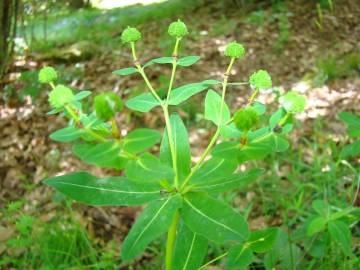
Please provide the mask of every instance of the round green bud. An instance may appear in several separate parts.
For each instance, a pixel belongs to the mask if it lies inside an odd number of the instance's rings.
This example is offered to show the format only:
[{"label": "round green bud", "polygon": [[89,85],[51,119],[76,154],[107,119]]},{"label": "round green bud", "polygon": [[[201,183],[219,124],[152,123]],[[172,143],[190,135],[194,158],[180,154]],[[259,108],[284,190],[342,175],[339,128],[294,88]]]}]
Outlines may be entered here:
[{"label": "round green bud", "polygon": [[48,100],[50,104],[53,108],[58,109],[71,102],[74,100],[74,95],[71,89],[63,85],[57,85],[49,94]]},{"label": "round green bud", "polygon": [[38,75],[38,79],[40,83],[50,83],[56,80],[57,78],[57,73],[55,69],[51,67],[45,67],[41,69]]},{"label": "round green bud", "polygon": [[101,119],[106,121],[113,117],[114,117],[115,113],[121,111],[123,107],[123,103],[121,99],[118,95],[113,92],[106,92],[96,96],[94,99],[94,107],[97,117]]},{"label": "round green bud", "polygon": [[169,35],[177,38],[181,38],[189,33],[186,24],[179,20],[178,21],[172,22],[169,26],[168,31]]},{"label": "round green bud", "polygon": [[234,123],[237,128],[241,130],[246,132],[248,131],[256,125],[259,121],[259,116],[257,111],[252,107],[248,107],[244,109],[240,109],[234,113]]},{"label": "round green bud", "polygon": [[304,111],[306,103],[306,98],[302,95],[301,95],[294,91],[290,91],[280,98],[282,99],[280,100],[284,109],[289,113],[298,113]]},{"label": "round green bud", "polygon": [[251,86],[255,88],[260,90],[264,90],[268,89],[272,87],[272,82],[271,77],[267,71],[263,70],[259,70],[251,75],[249,79],[249,82]]},{"label": "round green bud", "polygon": [[131,27],[127,27],[122,33],[121,38],[122,42],[125,43],[129,43],[138,41],[142,37],[140,32],[135,28]]},{"label": "round green bud", "polygon": [[229,43],[225,49],[224,55],[233,58],[242,58],[245,54],[245,49],[243,45],[234,41],[234,42]]}]

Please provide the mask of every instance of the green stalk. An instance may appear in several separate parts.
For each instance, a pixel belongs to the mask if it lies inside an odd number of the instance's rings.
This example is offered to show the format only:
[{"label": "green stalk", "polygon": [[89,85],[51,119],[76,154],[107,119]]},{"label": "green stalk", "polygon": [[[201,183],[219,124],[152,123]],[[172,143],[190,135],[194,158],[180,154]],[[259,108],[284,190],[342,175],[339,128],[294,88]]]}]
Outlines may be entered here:
[{"label": "green stalk", "polygon": [[166,125],[168,136],[169,142],[172,158],[173,167],[175,176],[174,179],[175,186],[178,187],[178,178],[179,178],[177,166],[177,158],[174,139],[173,140],[173,135],[171,131],[171,125],[169,116],[168,105],[170,97],[170,95],[173,85],[175,78],[176,71],[177,65],[177,53],[179,45],[180,39],[181,38],[177,38],[173,52],[172,72],[168,88],[167,96],[166,101],[163,107],[164,114]]},{"label": "green stalk", "polygon": [[177,157],[176,152],[175,145],[171,128],[171,125],[169,116],[168,107],[167,106],[163,106],[164,115],[167,131],[169,142],[170,150],[172,158],[173,167],[175,176],[174,178],[174,182],[176,189],[178,186],[178,174],[177,161]]},{"label": "green stalk", "polygon": [[290,115],[289,113],[285,113],[287,114],[280,120],[278,124],[280,127],[284,126],[286,122]]},{"label": "green stalk", "polygon": [[116,123],[115,117],[112,117],[111,120],[112,130],[112,134],[114,138],[120,138],[120,133]]},{"label": "green stalk", "polygon": [[79,118],[75,111],[72,109],[70,105],[65,105],[65,109],[71,116],[74,120],[76,124],[79,122]]},{"label": "green stalk", "polygon": [[255,98],[259,92],[259,91],[257,88],[252,94],[250,98],[249,99],[247,106],[253,105],[251,104],[253,103]]},{"label": "green stalk", "polygon": [[192,176],[198,169],[200,167],[207,156],[216,142],[220,134],[221,124],[223,114],[223,110],[225,102],[225,98],[228,80],[229,75],[235,60],[235,58],[231,58],[231,60],[226,71],[222,85],[223,85],[221,102],[220,111],[220,122],[215,133],[207,147],[196,164],[192,169],[190,173],[184,181],[182,185],[181,186],[180,190],[183,190],[186,186]]},{"label": "green stalk", "polygon": [[166,263],[166,270],[172,270],[172,262],[174,249],[174,245],[176,238],[177,226],[180,216],[179,212],[177,211],[174,216],[170,227],[167,235],[166,252],[166,259],[165,257]]}]

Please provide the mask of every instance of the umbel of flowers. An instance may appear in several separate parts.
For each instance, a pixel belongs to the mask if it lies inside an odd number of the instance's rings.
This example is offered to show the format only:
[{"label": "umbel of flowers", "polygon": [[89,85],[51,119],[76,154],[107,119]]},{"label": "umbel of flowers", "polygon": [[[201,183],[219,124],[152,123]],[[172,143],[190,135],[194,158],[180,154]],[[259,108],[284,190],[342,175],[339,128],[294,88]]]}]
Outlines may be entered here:
[{"label": "umbel of flowers", "polygon": [[[268,252],[277,237],[277,228],[250,231],[242,211],[235,210],[223,200],[222,193],[235,189],[243,189],[255,181],[261,181],[262,168],[251,168],[251,161],[265,158],[270,154],[284,151],[290,146],[285,137],[293,128],[293,115],[304,110],[305,98],[293,91],[286,92],[280,99],[280,107],[270,117],[266,117],[266,105],[259,102],[257,98],[261,92],[272,88],[272,80],[267,71],[259,70],[251,75],[248,82],[233,81],[230,75],[235,64],[246,56],[243,44],[233,41],[228,44],[224,53],[229,62],[223,77],[184,84],[175,77],[177,69],[190,67],[201,59],[194,55],[179,57],[178,53],[182,38],[190,34],[185,24],[179,20],[169,24],[168,33],[175,41],[172,55],[156,58],[144,63],[137,55],[136,45],[142,38],[140,31],[131,27],[126,28],[121,35],[122,42],[131,47],[133,66],[113,71],[120,76],[139,75],[145,82],[147,90],[125,101],[126,109],[146,114],[157,106],[162,110],[166,126],[156,130],[145,127],[129,130],[126,136],[120,136],[116,115],[123,112],[123,102],[119,95],[110,91],[98,94],[93,100],[93,106],[84,106],[82,101],[90,96],[91,91],[78,91],[56,83],[58,76],[54,68],[46,67],[39,72],[39,81],[50,85],[49,102],[52,109],[49,114],[59,113],[68,119],[68,125],[54,132],[49,137],[56,141],[71,143],[73,154],[86,163],[103,168],[111,168],[117,171],[114,176],[100,178],[85,172],[77,172],[49,178],[43,182],[77,201],[93,206],[131,206],[146,205],[121,245],[121,258],[125,263],[140,256],[153,241],[162,237],[166,238],[164,266],[166,270],[181,270],[202,269],[213,262],[204,263],[209,243],[228,247],[227,251],[217,259],[225,258],[227,269],[238,269],[250,264],[255,258],[255,254]],[[214,127],[209,143],[195,163],[192,162],[187,128],[176,110],[177,106],[185,102],[195,95],[205,91],[204,110],[204,119],[210,121]],[[147,76],[146,70],[157,64],[172,69],[165,97],[160,95]],[[246,87],[250,90],[248,102],[242,108],[230,109],[225,100],[229,85]],[[160,143],[159,154],[151,150]],[[237,170],[242,163],[246,168],[245,172]]]}]

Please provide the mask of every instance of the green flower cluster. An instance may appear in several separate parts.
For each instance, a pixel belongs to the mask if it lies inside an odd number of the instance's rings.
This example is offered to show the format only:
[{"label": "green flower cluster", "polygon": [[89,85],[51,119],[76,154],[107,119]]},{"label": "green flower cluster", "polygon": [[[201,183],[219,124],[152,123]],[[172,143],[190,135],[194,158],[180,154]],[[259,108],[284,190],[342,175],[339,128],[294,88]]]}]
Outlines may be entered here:
[{"label": "green flower cluster", "polygon": [[259,116],[256,110],[252,107],[248,107],[244,109],[239,109],[234,115],[234,123],[237,128],[245,132],[249,131],[252,128],[259,122]]},{"label": "green flower cluster", "polygon": [[57,73],[55,69],[51,67],[45,67],[41,69],[38,75],[38,79],[40,83],[49,83],[54,82],[57,78]]},{"label": "green flower cluster", "polygon": [[179,20],[178,21],[172,22],[169,26],[168,31],[169,35],[177,38],[181,38],[185,36],[189,33],[186,24]]},{"label": "green flower cluster", "polygon": [[240,58],[244,57],[245,53],[245,49],[243,45],[234,41],[234,42],[229,43],[225,49],[224,55],[233,58]]},{"label": "green flower cluster", "polygon": [[265,90],[271,88],[272,86],[272,82],[271,77],[267,71],[263,70],[259,70],[251,75],[249,79],[249,81],[250,85],[257,89],[261,90]]},{"label": "green flower cluster", "polygon": [[123,107],[123,103],[121,99],[118,95],[113,92],[106,92],[96,96],[94,99],[94,108],[97,116],[101,119],[106,121],[113,117],[114,117],[115,113],[121,111]]},{"label": "green flower cluster", "polygon": [[306,98],[303,96],[294,91],[289,91],[281,98],[281,102],[283,107],[288,113],[293,113],[291,114],[298,113],[304,111],[306,103]]},{"label": "green flower cluster", "polygon": [[63,85],[57,85],[49,94],[48,100],[50,104],[54,109],[58,109],[73,101],[74,99],[74,95],[71,89]]},{"label": "green flower cluster", "polygon": [[141,33],[136,28],[130,27],[128,27],[122,32],[121,39],[123,43],[128,43],[135,42],[141,39]]}]

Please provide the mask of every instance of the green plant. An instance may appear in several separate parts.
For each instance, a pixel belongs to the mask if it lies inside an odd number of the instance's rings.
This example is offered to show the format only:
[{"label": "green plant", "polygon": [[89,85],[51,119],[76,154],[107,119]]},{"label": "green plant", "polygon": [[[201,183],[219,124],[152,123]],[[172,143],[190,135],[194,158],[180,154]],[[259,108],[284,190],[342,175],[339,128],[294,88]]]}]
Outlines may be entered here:
[{"label": "green plant", "polygon": [[354,53],[350,53],[343,55],[331,55],[325,58],[317,60],[316,65],[316,71],[313,77],[313,84],[316,86],[322,86],[325,82],[333,80],[340,78],[345,78],[351,76],[352,74],[356,74],[356,71],[360,70],[360,54],[356,52],[352,52]]},{"label": "green plant", "polygon": [[280,2],[281,3],[277,4],[275,10],[277,10],[277,13],[272,16],[276,19],[277,19],[279,32],[277,39],[274,44],[274,48],[277,52],[281,52],[290,39],[291,35],[291,22],[289,21],[289,17],[292,16],[292,13],[287,11],[287,8],[285,4]]},{"label": "green plant", "polygon": [[[95,269],[115,269],[111,267],[116,260],[111,254],[111,249],[107,251],[101,252],[101,256],[98,255],[98,251],[94,248],[100,248],[92,242],[86,231],[75,217],[73,210],[70,207],[69,202],[66,202],[67,206],[64,212],[47,222],[44,222],[40,216],[25,214],[23,208],[25,201],[17,201],[9,204],[6,208],[1,211],[9,227],[14,227],[14,232],[10,239],[6,240],[6,250],[0,258],[0,269],[70,269],[74,267],[81,269],[86,268],[91,266]],[[108,267],[100,268],[104,265]]]},{"label": "green plant", "polygon": [[[267,126],[258,129],[258,119],[266,112],[266,106],[256,100],[259,93],[272,87],[271,76],[265,71],[261,70],[251,75],[249,83],[253,91],[245,107],[233,117],[225,100],[228,85],[243,85],[249,82],[228,82],[234,63],[245,55],[245,48],[240,44],[232,41],[225,50],[229,63],[222,81],[212,79],[175,87],[176,70],[181,67],[188,67],[200,60],[199,56],[178,57],[178,51],[181,41],[188,32],[186,25],[180,21],[170,24],[169,33],[176,40],[172,56],[153,59],[142,65],[136,51],[139,34],[131,28],[126,29],[121,36],[122,41],[131,47],[134,66],[117,70],[113,73],[121,76],[136,74],[142,77],[149,91],[129,99],[125,104],[127,108],[141,112],[148,112],[156,107],[160,107],[164,113],[165,127],[162,136],[158,131],[144,128],[135,129],[122,138],[119,134],[116,124],[109,124],[108,119],[100,119],[95,112],[86,113],[81,106],[81,100],[87,97],[91,92],[83,91],[75,95],[66,90],[66,97],[55,94],[59,87],[50,82],[53,89],[48,96],[53,109],[50,113],[62,113],[70,119],[69,126],[54,132],[50,136],[53,140],[74,143],[73,153],[85,162],[101,167],[124,170],[125,176],[98,178],[86,172],[77,172],[47,179],[43,181],[73,199],[87,204],[99,206],[107,205],[120,206],[128,206],[148,204],[136,221],[121,246],[121,256],[124,261],[129,261],[140,255],[152,241],[166,234],[165,269],[202,269],[220,258],[227,257],[227,269],[236,269],[251,264],[255,258],[255,254],[260,254],[269,250],[275,241],[278,229],[271,228],[250,232],[245,217],[222,200],[222,192],[244,187],[255,181],[264,171],[258,168],[237,171],[238,166],[248,161],[261,159],[273,153],[286,150],[290,145],[284,137],[293,127],[293,114],[304,109],[305,102],[303,97],[293,92],[286,93],[282,105],[271,117]],[[219,85],[222,90],[221,95],[211,89],[206,93],[204,117],[216,126],[216,130],[208,145],[196,163],[192,166],[187,129],[178,113],[169,113],[173,106],[177,106],[196,94]],[[167,64],[173,66],[166,94],[162,98],[149,80],[145,71],[153,64]],[[201,266],[207,251],[208,241],[228,246],[229,250],[217,258]],[[159,158],[147,151],[161,140]],[[116,98],[109,96],[111,102],[115,102]],[[223,141],[217,144],[221,136]],[[212,157],[208,159],[210,152]]]},{"label": "green plant", "polygon": [[[360,118],[353,114],[347,112],[343,112],[339,114],[340,119],[345,122],[348,126],[348,134],[350,138],[360,138]],[[357,140],[351,144],[346,146],[342,151],[341,155],[345,158],[350,156],[355,157],[357,157],[360,153],[360,139],[358,140]]]}]

